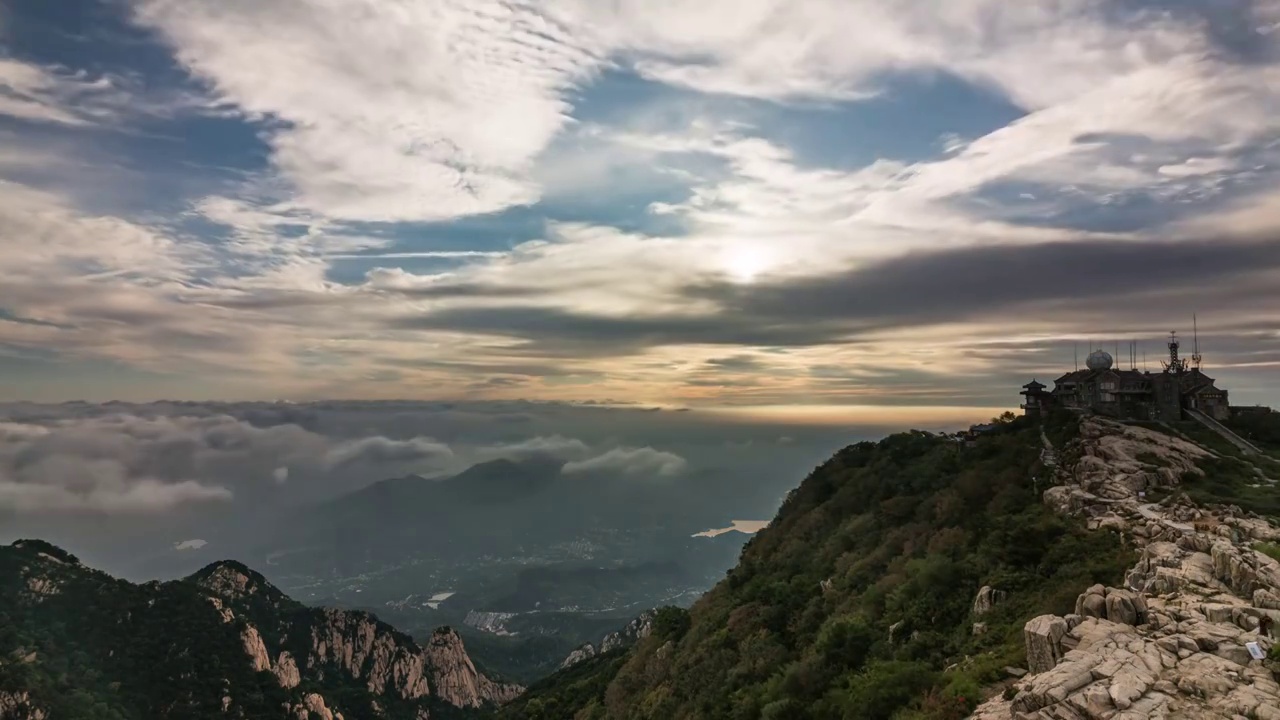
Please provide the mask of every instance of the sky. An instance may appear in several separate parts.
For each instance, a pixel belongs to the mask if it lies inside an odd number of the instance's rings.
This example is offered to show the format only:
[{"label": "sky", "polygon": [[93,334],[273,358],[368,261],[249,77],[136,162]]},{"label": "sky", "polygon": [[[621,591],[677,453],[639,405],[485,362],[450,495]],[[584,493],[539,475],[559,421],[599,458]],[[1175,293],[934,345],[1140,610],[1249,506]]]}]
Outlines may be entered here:
[{"label": "sky", "polygon": [[0,0],[0,401],[421,399],[639,404],[788,419],[965,418],[1016,406],[1018,386],[1072,369],[1074,352],[1101,346],[1126,359],[1133,338],[1154,367],[1170,329],[1189,337],[1194,313],[1207,368],[1240,404],[1280,404],[1280,0],[947,0],[703,0]]}]

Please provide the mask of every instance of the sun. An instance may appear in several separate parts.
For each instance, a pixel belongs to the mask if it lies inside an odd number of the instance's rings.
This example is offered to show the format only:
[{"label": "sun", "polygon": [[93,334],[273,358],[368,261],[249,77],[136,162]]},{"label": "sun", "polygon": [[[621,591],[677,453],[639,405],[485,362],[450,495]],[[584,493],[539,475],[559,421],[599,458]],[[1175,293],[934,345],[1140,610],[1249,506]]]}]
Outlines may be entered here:
[{"label": "sun", "polygon": [[762,273],[769,269],[772,263],[772,259],[769,254],[760,248],[748,247],[746,248],[734,248],[727,253],[725,260],[725,269],[727,273],[734,281],[745,284],[754,282]]}]

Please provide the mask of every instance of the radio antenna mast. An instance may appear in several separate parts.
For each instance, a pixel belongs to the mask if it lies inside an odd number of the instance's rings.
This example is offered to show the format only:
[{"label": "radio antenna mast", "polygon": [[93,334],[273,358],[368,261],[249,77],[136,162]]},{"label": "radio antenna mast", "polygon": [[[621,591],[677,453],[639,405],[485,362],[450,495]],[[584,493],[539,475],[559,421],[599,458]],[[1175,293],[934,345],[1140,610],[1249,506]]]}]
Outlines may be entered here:
[{"label": "radio antenna mast", "polygon": [[1201,368],[1202,358],[1198,341],[1198,324],[1196,314],[1193,313],[1193,339],[1194,337],[1193,347],[1192,364],[1194,369],[1198,370]]}]

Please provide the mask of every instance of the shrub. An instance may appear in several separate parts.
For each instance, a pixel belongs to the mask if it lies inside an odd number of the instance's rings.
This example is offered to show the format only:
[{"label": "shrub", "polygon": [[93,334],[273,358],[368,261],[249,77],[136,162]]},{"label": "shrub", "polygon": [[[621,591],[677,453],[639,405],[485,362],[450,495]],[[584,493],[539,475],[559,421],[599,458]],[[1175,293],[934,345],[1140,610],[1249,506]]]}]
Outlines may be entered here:
[{"label": "shrub", "polygon": [[673,606],[666,606],[658,610],[653,621],[653,634],[664,641],[679,642],[688,631],[691,625],[691,620],[687,610]]}]

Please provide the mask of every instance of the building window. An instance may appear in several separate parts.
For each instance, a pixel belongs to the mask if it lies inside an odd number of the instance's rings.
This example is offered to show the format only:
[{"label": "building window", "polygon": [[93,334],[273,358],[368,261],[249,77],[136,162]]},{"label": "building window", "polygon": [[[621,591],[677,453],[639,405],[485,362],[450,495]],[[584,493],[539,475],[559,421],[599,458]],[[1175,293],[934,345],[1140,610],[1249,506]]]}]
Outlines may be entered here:
[{"label": "building window", "polygon": [[1117,384],[1112,381],[1110,382],[1103,382],[1101,385],[1101,389],[1105,391],[1113,391],[1117,389]]},{"label": "building window", "polygon": [[1104,402],[1115,402],[1116,397],[1114,393],[1104,392],[1101,396],[1101,400]]}]

